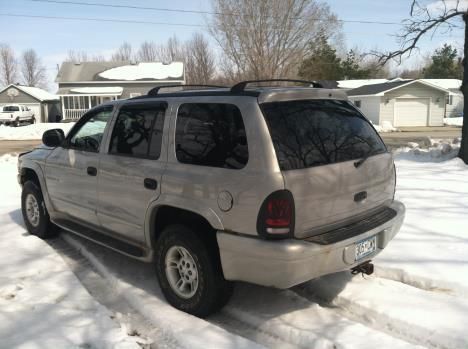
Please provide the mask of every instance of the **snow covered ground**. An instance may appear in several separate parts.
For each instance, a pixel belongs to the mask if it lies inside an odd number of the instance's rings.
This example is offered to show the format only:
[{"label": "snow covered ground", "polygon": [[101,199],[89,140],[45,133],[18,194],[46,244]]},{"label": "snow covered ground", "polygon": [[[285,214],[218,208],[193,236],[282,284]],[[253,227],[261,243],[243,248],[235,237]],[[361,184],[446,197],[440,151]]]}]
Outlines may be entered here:
[{"label": "snow covered ground", "polygon": [[463,124],[463,117],[456,117],[452,118],[444,118],[444,123],[445,125],[456,126],[462,126]]},{"label": "snow covered ground", "polygon": [[65,131],[65,135],[70,130],[74,123],[39,123],[25,126],[15,127],[0,125],[0,140],[38,140],[42,139],[42,136],[45,131],[51,129],[60,128]]},{"label": "snow covered ground", "polygon": [[[59,239],[80,253],[85,258],[76,258],[75,262],[96,271],[107,285],[121,295],[137,311],[163,332],[166,340],[151,347],[214,348],[251,348],[263,346],[279,348],[467,348],[468,292],[468,167],[455,157],[457,144],[451,144],[449,149],[440,142],[434,149],[424,150],[406,148],[396,153],[397,181],[397,198],[407,205],[407,216],[401,231],[382,254],[375,259],[376,273],[370,277],[352,276],[347,272],[326,276],[288,290],[278,290],[239,283],[232,299],[223,311],[203,321],[171,308],[163,299],[151,266],[130,259],[64,232]],[[0,231],[6,236],[0,243],[4,251],[0,257],[0,347],[16,348],[63,347],[102,348],[132,346],[138,337],[128,335],[108,310],[93,299],[63,262],[61,250],[27,234],[23,226],[19,206],[19,188],[15,183],[15,159],[5,155],[0,158],[2,200],[0,204]],[[50,318],[47,322],[37,319]]]}]

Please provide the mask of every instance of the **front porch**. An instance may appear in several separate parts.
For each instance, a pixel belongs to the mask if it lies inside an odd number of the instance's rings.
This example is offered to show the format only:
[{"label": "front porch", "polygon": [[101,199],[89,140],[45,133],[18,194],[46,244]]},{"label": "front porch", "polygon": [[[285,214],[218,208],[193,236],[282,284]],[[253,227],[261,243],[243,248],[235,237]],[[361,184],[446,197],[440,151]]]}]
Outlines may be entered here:
[{"label": "front porch", "polygon": [[107,102],[119,99],[124,89],[120,87],[86,87],[84,88],[79,88],[71,89],[69,93],[59,95],[62,103],[62,112],[64,120],[77,120],[92,108]]}]

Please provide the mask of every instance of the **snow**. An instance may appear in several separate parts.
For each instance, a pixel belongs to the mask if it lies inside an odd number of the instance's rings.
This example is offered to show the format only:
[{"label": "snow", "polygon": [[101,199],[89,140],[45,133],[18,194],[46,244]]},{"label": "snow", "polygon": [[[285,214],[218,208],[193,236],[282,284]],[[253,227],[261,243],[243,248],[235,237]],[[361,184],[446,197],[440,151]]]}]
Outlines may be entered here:
[{"label": "snow", "polygon": [[[272,348],[442,348],[459,349],[468,347],[466,328],[468,321],[468,216],[468,168],[457,156],[459,139],[453,141],[433,140],[431,148],[423,149],[416,144],[396,150],[397,187],[396,198],[405,203],[407,210],[405,221],[398,235],[375,260],[376,272],[371,276],[351,276],[348,271],[316,279],[288,290],[279,290],[240,283],[236,287],[233,298],[221,312],[204,320],[179,312],[167,304],[157,284],[153,266],[129,259],[101,246],[64,232],[60,236],[97,269],[107,283],[124,297],[133,308],[165,333],[179,348],[254,348],[263,345]],[[0,334],[3,346],[10,348],[68,347],[73,346],[100,348],[131,346],[139,339],[126,335],[124,327],[111,318],[108,310],[94,301],[64,264],[59,254],[46,243],[27,234],[23,226],[19,206],[20,189],[15,183],[16,159],[10,156],[0,157],[0,180],[3,199],[0,203],[0,226],[5,238],[0,242],[3,251],[0,257]]]},{"label": "snow", "polygon": [[90,87],[72,88],[69,92],[84,94],[94,94],[98,95],[109,94],[114,94],[118,95],[122,94],[124,88],[116,86],[118,87]]},{"label": "snow", "polygon": [[137,344],[138,336],[128,336],[112,318],[112,314],[97,302],[93,298],[83,287],[62,259],[46,242],[26,233],[18,203],[21,189],[14,180],[16,173],[16,157],[7,155],[0,158],[0,180],[2,184],[2,199],[0,203],[0,222],[2,237],[0,241],[0,323],[1,348],[37,349],[42,348],[107,348],[136,349],[141,347]]},{"label": "snow", "polygon": [[356,79],[354,80],[342,80],[338,81],[338,87],[341,88],[348,89],[352,89],[367,85],[377,84],[389,82],[388,81],[387,79]]},{"label": "snow", "polygon": [[59,96],[50,93],[42,89],[36,87],[32,87],[19,85],[15,85],[11,84],[5,88],[0,91],[0,92],[8,89],[12,87],[15,87],[20,90],[32,96],[41,101],[45,101],[54,100],[58,101],[59,100]]},{"label": "snow", "polygon": [[397,132],[398,130],[397,128],[393,127],[393,126],[390,122],[386,121],[385,121],[381,124],[383,125],[374,125],[373,123],[374,128],[380,133],[384,132]]},{"label": "snow", "polygon": [[452,118],[444,118],[444,123],[445,125],[456,126],[460,126],[460,128],[463,124],[463,117],[454,117]]},{"label": "snow", "polygon": [[75,123],[38,123],[25,126],[15,127],[0,125],[0,140],[38,140],[42,139],[43,133],[48,130],[53,129],[59,128],[63,130],[65,134],[73,127]]},{"label": "snow", "polygon": [[422,81],[447,89],[455,90],[460,88],[461,86],[462,81],[458,79],[419,79]]},{"label": "snow", "polygon": [[167,64],[159,62],[151,62],[147,63],[141,63],[113,68],[98,74],[100,77],[111,80],[119,80],[130,81],[146,79],[163,80],[172,78],[177,79],[183,79],[184,71],[183,72],[184,67],[182,62],[174,62]]}]

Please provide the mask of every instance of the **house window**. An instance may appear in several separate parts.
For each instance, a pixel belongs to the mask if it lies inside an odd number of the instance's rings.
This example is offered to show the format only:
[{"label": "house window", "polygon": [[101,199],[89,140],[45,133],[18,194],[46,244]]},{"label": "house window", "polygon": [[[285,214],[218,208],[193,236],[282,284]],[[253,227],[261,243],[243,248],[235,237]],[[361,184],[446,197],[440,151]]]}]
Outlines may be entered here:
[{"label": "house window", "polygon": [[447,105],[453,105],[453,95],[447,95],[446,102]]},{"label": "house window", "polygon": [[130,98],[132,98],[136,97],[141,96],[141,93],[130,93]]},{"label": "house window", "polygon": [[361,100],[355,100],[354,103],[357,108],[361,108]]}]

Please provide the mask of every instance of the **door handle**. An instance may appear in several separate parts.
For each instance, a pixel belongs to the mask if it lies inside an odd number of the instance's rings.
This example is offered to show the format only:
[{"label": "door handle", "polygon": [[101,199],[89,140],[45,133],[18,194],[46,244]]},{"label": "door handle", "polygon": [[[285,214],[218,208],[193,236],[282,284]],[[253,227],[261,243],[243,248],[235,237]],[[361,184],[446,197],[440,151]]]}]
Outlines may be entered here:
[{"label": "door handle", "polygon": [[87,167],[87,174],[91,176],[96,176],[97,174],[97,169],[94,167]]},{"label": "door handle", "polygon": [[145,178],[144,181],[144,187],[151,190],[156,190],[158,185],[158,183],[155,179],[149,178]]}]

